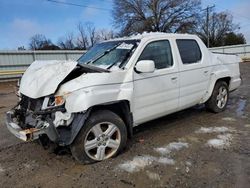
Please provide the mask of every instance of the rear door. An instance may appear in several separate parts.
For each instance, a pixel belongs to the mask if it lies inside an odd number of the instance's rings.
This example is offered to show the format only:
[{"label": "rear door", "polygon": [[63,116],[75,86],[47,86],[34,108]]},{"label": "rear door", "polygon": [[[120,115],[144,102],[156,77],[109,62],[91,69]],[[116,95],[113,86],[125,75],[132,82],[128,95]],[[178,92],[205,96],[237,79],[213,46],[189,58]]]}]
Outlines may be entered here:
[{"label": "rear door", "polygon": [[134,72],[134,120],[135,124],[139,124],[144,122],[164,115],[174,111],[178,108],[179,88],[178,71],[178,67],[173,57],[171,47],[169,40],[160,40],[156,41],[152,41],[147,43],[144,48],[137,62],[141,60],[154,60],[156,69],[153,73],[138,73]]},{"label": "rear door", "polygon": [[179,108],[182,109],[192,106],[200,102],[203,96],[205,96],[207,89],[210,76],[210,72],[211,70],[209,66],[207,60],[201,50],[199,45],[196,40],[192,39],[177,39],[176,42],[179,53],[179,57],[180,85],[180,91]]}]

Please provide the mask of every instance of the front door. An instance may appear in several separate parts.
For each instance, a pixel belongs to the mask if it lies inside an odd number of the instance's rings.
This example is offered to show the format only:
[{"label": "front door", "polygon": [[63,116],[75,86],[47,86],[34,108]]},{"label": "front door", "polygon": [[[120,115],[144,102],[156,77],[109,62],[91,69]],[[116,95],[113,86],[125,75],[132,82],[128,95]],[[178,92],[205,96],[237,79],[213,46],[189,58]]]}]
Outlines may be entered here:
[{"label": "front door", "polygon": [[163,116],[174,111],[178,108],[179,88],[178,67],[174,60],[171,50],[171,46],[169,40],[160,40],[156,41],[148,42],[141,54],[137,62],[141,60],[153,60],[155,63],[155,71],[152,73],[138,73],[134,72],[134,104],[133,108],[134,116],[134,120],[135,124],[139,124],[155,118]]}]

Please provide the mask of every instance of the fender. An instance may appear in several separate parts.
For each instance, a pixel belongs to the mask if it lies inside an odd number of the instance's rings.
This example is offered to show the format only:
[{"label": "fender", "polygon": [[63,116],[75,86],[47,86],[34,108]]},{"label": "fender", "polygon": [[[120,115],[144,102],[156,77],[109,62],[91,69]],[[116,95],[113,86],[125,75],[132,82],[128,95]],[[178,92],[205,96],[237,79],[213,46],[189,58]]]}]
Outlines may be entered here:
[{"label": "fender", "polygon": [[227,70],[224,69],[222,72],[221,70],[221,69],[217,71],[212,71],[210,78],[210,80],[209,84],[208,89],[205,96],[203,98],[201,102],[202,103],[206,102],[211,96],[216,83],[219,79],[230,77],[231,78],[229,70],[225,69]]},{"label": "fender", "polygon": [[71,93],[71,94],[66,97],[65,107],[68,113],[76,113],[85,111],[91,107],[98,105],[107,103],[111,103],[114,101],[120,101],[124,100],[131,101],[132,97],[133,89],[132,82],[127,82],[129,83],[115,84],[107,85],[95,86],[87,88],[82,89]]}]

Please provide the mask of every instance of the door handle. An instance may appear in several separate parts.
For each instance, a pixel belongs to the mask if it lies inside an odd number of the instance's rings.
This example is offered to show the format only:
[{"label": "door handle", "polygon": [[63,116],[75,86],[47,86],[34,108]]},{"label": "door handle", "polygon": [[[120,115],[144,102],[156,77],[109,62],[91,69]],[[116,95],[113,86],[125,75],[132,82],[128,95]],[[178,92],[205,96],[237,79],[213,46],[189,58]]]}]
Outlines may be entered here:
[{"label": "door handle", "polygon": [[177,80],[177,77],[172,77],[171,80]]},{"label": "door handle", "polygon": [[207,76],[209,71],[205,70],[207,71],[204,71],[204,75]]}]

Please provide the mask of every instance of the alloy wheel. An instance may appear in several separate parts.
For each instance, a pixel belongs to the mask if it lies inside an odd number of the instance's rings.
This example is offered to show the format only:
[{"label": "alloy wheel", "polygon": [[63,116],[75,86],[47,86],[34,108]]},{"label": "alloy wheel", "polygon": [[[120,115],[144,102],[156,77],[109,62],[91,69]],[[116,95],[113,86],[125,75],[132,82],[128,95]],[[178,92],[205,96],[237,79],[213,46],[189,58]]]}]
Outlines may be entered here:
[{"label": "alloy wheel", "polygon": [[118,127],[115,125],[109,122],[103,122],[95,125],[90,129],[86,135],[84,145],[84,149],[86,153],[90,158],[94,160],[99,161],[112,157],[115,154],[119,147],[121,142],[121,133]]}]

